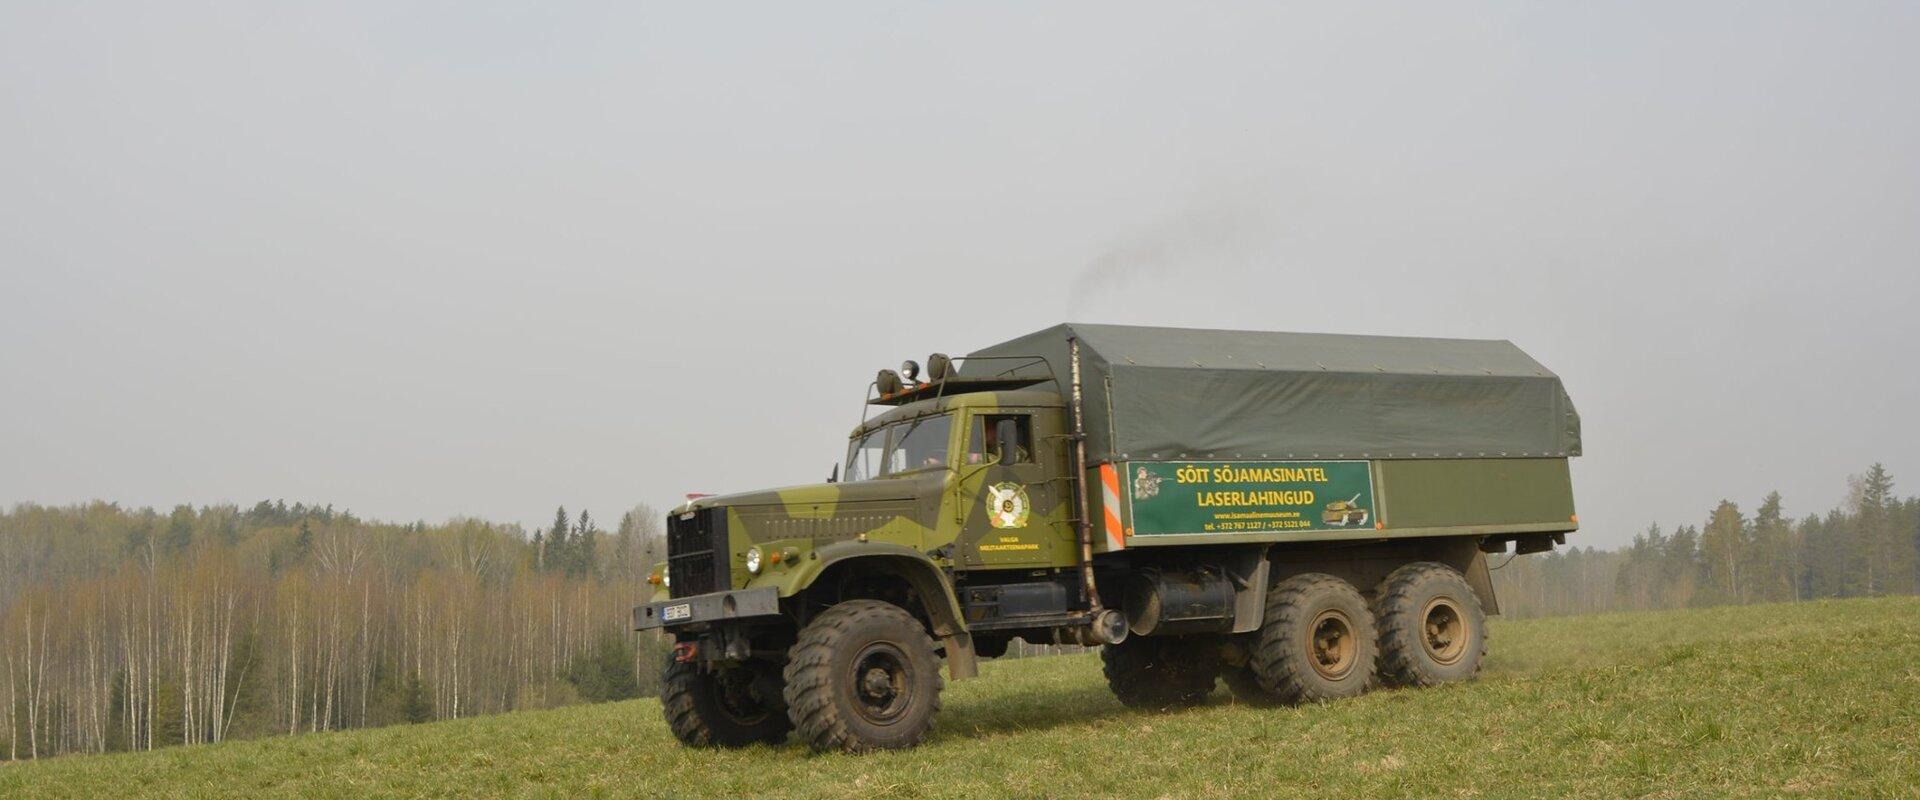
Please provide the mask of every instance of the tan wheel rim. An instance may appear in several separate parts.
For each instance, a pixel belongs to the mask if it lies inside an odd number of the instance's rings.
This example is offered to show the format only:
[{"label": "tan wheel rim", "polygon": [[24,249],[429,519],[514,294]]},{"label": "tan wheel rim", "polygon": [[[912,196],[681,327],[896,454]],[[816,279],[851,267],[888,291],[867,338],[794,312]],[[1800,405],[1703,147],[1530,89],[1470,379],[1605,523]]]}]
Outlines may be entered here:
[{"label": "tan wheel rim", "polygon": [[1421,642],[1428,656],[1438,664],[1449,666],[1459,661],[1465,653],[1470,635],[1466,619],[1459,605],[1450,597],[1441,596],[1429,601],[1422,612]]},{"label": "tan wheel rim", "polygon": [[1330,609],[1322,612],[1314,618],[1310,631],[1309,663],[1320,676],[1329,680],[1338,680],[1346,676],[1352,669],[1356,661],[1358,646],[1350,619],[1342,611]]}]

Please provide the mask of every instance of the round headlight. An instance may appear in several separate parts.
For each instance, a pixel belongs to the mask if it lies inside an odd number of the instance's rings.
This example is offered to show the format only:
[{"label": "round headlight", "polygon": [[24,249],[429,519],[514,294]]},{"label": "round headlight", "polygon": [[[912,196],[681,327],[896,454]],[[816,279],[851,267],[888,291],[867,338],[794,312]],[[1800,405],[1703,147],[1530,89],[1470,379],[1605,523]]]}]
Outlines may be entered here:
[{"label": "round headlight", "polygon": [[761,570],[763,563],[763,555],[761,550],[756,546],[749,548],[746,554],[746,568],[750,574],[758,574]]},{"label": "round headlight", "polygon": [[670,588],[671,583],[669,570],[667,566],[663,565],[660,574],[662,585]]}]

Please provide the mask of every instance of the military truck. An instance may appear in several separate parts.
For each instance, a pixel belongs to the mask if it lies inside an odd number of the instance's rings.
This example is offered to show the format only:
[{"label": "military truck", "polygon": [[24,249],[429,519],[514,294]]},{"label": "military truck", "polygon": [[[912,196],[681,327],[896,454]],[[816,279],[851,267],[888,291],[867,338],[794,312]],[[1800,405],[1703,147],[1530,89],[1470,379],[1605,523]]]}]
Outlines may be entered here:
[{"label": "military truck", "polygon": [[1011,641],[1099,646],[1109,688],[1128,707],[1155,709],[1200,703],[1223,681],[1237,701],[1260,706],[1340,700],[1379,686],[1427,686],[1473,678],[1486,651],[1486,615],[1498,613],[1486,555],[1548,551],[1577,528],[1567,459],[1580,453],[1579,419],[1558,377],[1509,342],[1063,324],[954,358],[937,354],[878,374],[844,456],[827,483],[697,498],[667,517],[668,560],[654,570],[655,597],[633,610],[636,630],[663,630],[676,641],[664,674],[663,707],[672,732],[688,746],[734,746],[782,741],[795,732],[814,749],[857,751],[911,747],[924,739],[940,706],[943,678],[975,678],[979,659],[1005,655]]}]

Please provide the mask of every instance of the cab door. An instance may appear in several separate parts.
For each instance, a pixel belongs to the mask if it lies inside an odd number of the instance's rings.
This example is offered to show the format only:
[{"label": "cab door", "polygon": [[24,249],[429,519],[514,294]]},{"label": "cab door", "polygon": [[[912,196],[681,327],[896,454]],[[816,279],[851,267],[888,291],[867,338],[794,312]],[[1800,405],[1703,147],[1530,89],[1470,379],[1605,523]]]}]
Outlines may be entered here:
[{"label": "cab door", "polygon": [[964,519],[956,555],[962,568],[1012,568],[1057,566],[1074,562],[1074,540],[1068,518],[1066,485],[1056,477],[1065,475],[1064,452],[1060,448],[1057,414],[1038,409],[982,409],[969,414],[967,442],[959,467],[959,515]]}]

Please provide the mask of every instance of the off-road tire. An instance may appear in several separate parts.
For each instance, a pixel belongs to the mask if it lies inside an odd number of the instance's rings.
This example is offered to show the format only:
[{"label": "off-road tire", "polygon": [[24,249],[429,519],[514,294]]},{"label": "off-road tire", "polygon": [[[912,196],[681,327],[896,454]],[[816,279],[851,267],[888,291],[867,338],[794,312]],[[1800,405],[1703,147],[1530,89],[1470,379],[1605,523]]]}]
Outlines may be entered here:
[{"label": "off-road tire", "polygon": [[846,600],[819,614],[801,630],[784,671],[786,700],[792,725],[813,750],[860,752],[913,747],[924,739],[940,706],[940,693],[944,685],[934,643],[922,623],[900,607],[879,600]]},{"label": "off-road tire", "polygon": [[1422,687],[1469,680],[1477,675],[1486,651],[1486,617],[1479,598],[1458,570],[1436,562],[1415,562],[1398,567],[1383,580],[1376,592],[1373,608],[1378,620],[1381,680],[1389,686]]},{"label": "off-road tire", "polygon": [[1250,664],[1236,667],[1230,666],[1223,668],[1220,677],[1230,690],[1236,702],[1243,705],[1262,707],[1283,705],[1284,701],[1278,696],[1265,689]]},{"label": "off-road tire", "polygon": [[1259,685],[1278,702],[1287,704],[1326,701],[1359,695],[1375,685],[1377,645],[1373,616],[1364,597],[1350,583],[1327,574],[1309,573],[1290,577],[1269,589],[1263,621],[1250,663]]},{"label": "off-road tire", "polygon": [[[667,723],[674,736],[684,744],[697,747],[742,747],[757,743],[778,744],[784,741],[792,727],[784,710],[774,702],[756,703],[750,707],[742,707],[743,698],[736,693],[729,699],[728,679],[751,679],[747,676],[731,676],[703,669],[698,663],[678,661],[669,656],[664,670],[661,703]],[[771,664],[756,667],[734,666],[734,670],[773,669]]]},{"label": "off-road tire", "polygon": [[1120,643],[1103,646],[1101,653],[1104,674],[1113,693],[1123,705],[1134,709],[1155,710],[1198,705],[1212,692],[1219,670],[1217,648],[1180,639],[1164,637],[1129,637]]}]

